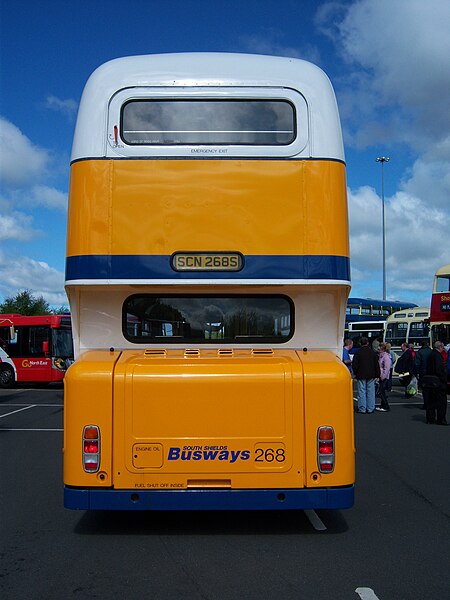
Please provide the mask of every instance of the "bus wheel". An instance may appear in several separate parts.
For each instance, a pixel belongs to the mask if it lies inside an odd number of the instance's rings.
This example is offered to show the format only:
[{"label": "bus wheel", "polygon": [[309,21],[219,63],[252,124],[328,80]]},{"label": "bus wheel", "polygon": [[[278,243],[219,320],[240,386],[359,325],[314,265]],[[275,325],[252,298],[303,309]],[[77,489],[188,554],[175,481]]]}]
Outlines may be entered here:
[{"label": "bus wheel", "polygon": [[15,380],[14,373],[13,369],[8,365],[0,365],[0,388],[9,388],[13,385]]}]

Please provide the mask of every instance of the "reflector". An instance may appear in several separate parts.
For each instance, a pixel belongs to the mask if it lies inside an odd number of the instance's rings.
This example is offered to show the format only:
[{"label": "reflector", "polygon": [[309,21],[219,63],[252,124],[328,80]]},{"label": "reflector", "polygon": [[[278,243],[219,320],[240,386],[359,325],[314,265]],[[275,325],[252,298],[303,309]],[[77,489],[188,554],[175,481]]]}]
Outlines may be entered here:
[{"label": "reflector", "polygon": [[86,426],[84,429],[84,436],[83,434],[84,439],[98,439],[98,428],[95,426]]},{"label": "reflector", "polygon": [[87,462],[89,463],[85,463],[85,470],[94,471],[96,471],[98,467],[98,463],[96,462]]},{"label": "reflector", "polygon": [[319,440],[332,440],[334,436],[333,428],[329,427],[321,427],[319,430]]},{"label": "reflector", "polygon": [[332,471],[333,469],[333,464],[331,463],[324,463],[320,465],[321,471]]}]

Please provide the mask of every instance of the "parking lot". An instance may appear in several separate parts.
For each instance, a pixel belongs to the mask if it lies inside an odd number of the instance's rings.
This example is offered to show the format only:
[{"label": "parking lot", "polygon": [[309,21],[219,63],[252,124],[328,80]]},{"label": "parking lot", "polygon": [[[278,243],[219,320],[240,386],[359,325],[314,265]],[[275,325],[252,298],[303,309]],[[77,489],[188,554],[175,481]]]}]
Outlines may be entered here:
[{"label": "parking lot", "polygon": [[450,428],[425,425],[420,396],[406,402],[399,387],[391,393],[391,412],[354,416],[357,451],[357,481],[355,506],[348,511],[272,512],[133,513],[68,511],[62,507],[62,465],[63,387],[23,388],[0,390],[0,449],[2,458],[1,495],[2,599],[60,599],[85,594],[93,598],[221,600],[230,598],[261,599],[315,599],[414,600],[421,598],[436,600],[447,597],[450,542],[450,479],[448,475],[448,457],[450,453]]}]

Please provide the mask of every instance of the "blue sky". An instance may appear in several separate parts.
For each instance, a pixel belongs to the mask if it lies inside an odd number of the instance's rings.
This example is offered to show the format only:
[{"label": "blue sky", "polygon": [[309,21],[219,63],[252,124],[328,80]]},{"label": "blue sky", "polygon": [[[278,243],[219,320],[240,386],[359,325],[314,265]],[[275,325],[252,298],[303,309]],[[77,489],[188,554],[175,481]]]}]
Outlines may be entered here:
[{"label": "blue sky", "polygon": [[387,297],[428,304],[435,269],[450,262],[450,41],[450,3],[446,0],[366,0],[334,2],[306,0],[126,0],[15,0],[0,0],[0,301],[26,288],[43,297],[53,306],[67,304],[64,291],[65,229],[70,153],[78,103],[87,78],[96,67],[112,58],[131,55],[191,51],[244,52],[292,56],[312,61],[325,70],[334,85],[340,109],[346,151],[351,239],[352,296],[382,297],[381,168],[375,161],[376,156],[390,156],[385,168]]}]

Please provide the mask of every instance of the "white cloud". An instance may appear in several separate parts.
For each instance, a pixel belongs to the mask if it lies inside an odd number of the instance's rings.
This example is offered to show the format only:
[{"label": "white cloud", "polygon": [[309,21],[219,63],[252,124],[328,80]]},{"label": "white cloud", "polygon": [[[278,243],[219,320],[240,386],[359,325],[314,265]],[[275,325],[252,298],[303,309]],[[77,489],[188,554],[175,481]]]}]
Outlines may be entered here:
[{"label": "white cloud", "polygon": [[31,201],[37,205],[41,205],[50,209],[67,210],[67,203],[68,205],[67,195],[54,188],[43,185],[37,185],[32,188],[31,193],[32,198]]},{"label": "white cloud", "polygon": [[63,113],[70,118],[74,117],[78,109],[78,105],[76,101],[72,99],[67,99],[63,100],[55,96],[51,95],[47,97],[45,105],[48,109]]},{"label": "white cloud", "polygon": [[[43,208],[55,212],[65,211],[67,207],[67,195],[56,189],[40,182],[49,176],[50,155],[46,150],[35,146],[15,125],[0,117],[0,181],[3,185],[3,192],[0,198],[0,240],[2,247],[0,254],[0,298],[17,294],[19,290],[30,289],[34,295],[43,296],[51,305],[60,306],[68,303],[63,290],[65,276],[45,262],[21,255],[17,248],[22,244],[27,243],[28,252],[33,252],[30,248],[30,241],[36,238],[49,238],[51,223],[55,223],[55,216],[48,213],[43,217]],[[39,239],[34,247],[37,257],[43,253],[42,243]],[[38,222],[45,218],[45,231],[35,228],[35,217]]]},{"label": "white cloud", "polygon": [[[392,198],[385,198],[387,297],[394,299],[411,297],[411,293],[423,298],[425,304],[429,303],[432,281],[435,270],[442,265],[449,262],[450,249],[449,244],[450,216],[445,206],[439,207],[431,207],[422,199],[404,191],[398,191]],[[381,298],[382,286],[382,239],[381,200],[371,187],[362,187],[355,191],[349,190],[349,217],[351,237],[352,279],[355,286],[365,290],[364,295]]]},{"label": "white cloud", "polygon": [[[362,0],[349,5],[326,3],[318,11],[316,20],[321,30],[334,39],[336,46],[350,65],[356,65],[352,75],[341,86],[347,89],[343,101],[347,116],[354,115],[352,142],[359,147],[377,142],[380,136],[384,133],[384,141],[391,139],[404,140],[417,150],[423,150],[422,145],[447,137],[450,127],[450,113],[445,98],[450,98],[450,38],[448,31],[450,20],[450,3],[446,0],[430,0],[425,3],[420,0],[377,0]],[[389,127],[379,131],[379,123],[388,121]]]},{"label": "white cloud", "polygon": [[353,266],[360,269],[362,265],[366,271],[376,272],[380,265],[381,255],[381,211],[379,198],[374,190],[367,186],[359,188],[355,193],[349,190],[348,195],[351,250],[351,257],[360,257],[358,262],[356,260]]},{"label": "white cloud", "polygon": [[[426,4],[419,0],[360,0],[352,3],[326,2],[316,12],[316,25],[331,38],[347,64],[348,71],[342,79],[335,80],[346,144],[358,149],[373,147],[388,147],[392,158],[399,149],[413,152],[415,159],[410,169],[405,172],[396,192],[386,199],[386,251],[387,295],[391,298],[422,298],[425,305],[429,302],[434,271],[440,266],[450,262],[450,112],[447,107],[450,96],[450,37],[447,30],[450,20],[450,3],[446,0],[429,0]],[[351,239],[352,279],[359,293],[381,298],[382,284],[382,251],[381,200],[371,187],[348,191]]]},{"label": "white cloud", "polygon": [[410,195],[417,196],[422,199],[424,205],[427,209],[434,208],[450,211],[450,165],[448,161],[430,158],[429,155],[424,155],[418,158],[412,166],[409,179],[401,183],[400,189]]},{"label": "white cloud", "polygon": [[295,47],[283,45],[283,34],[275,29],[270,29],[259,35],[258,34],[241,36],[240,40],[246,52],[258,54],[278,56],[285,56],[307,60],[316,64],[320,64],[320,54],[318,48],[311,44],[304,42]]},{"label": "white cloud", "polygon": [[47,151],[32,144],[30,140],[14,125],[6,119],[0,117],[0,181],[8,186],[18,186],[25,185],[31,180],[41,179],[49,161],[49,155]]},{"label": "white cloud", "polygon": [[0,241],[13,240],[21,242],[27,241],[33,238],[41,232],[32,229],[33,218],[29,215],[16,211],[14,211],[7,214],[0,212]]},{"label": "white cloud", "polygon": [[44,207],[50,210],[67,211],[67,195],[54,188],[42,185],[35,185],[30,190],[24,189],[20,189],[10,190],[7,196],[0,197],[0,241],[7,242],[26,242],[37,237],[41,237],[45,235],[43,231],[34,228],[34,219],[32,212],[39,207]]},{"label": "white cloud", "polygon": [[6,297],[17,294],[18,291],[25,289],[31,290],[32,294],[36,296],[43,296],[46,301],[55,306],[68,305],[67,298],[63,290],[64,286],[64,274],[49,266],[46,262],[33,260],[30,257],[9,255],[4,252],[0,251],[0,294]]}]

